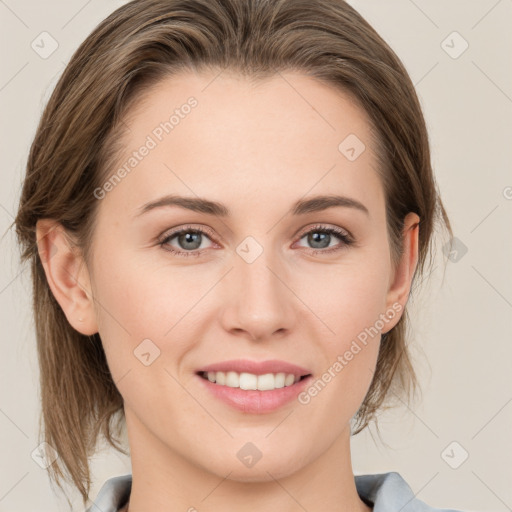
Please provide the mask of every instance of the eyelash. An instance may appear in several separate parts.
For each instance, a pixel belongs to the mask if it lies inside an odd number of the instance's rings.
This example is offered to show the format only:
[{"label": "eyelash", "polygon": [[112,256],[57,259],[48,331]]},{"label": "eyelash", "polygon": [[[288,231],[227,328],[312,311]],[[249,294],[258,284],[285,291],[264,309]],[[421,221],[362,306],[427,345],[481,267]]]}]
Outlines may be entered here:
[{"label": "eyelash", "polygon": [[[334,235],[342,241],[342,245],[333,247],[326,249],[308,249],[310,253],[315,255],[319,253],[326,254],[338,251],[353,245],[355,242],[351,236],[346,231],[333,227],[326,227],[321,225],[317,225],[299,235],[299,240],[300,240],[310,233],[322,233]],[[166,247],[169,241],[179,235],[190,232],[195,233],[200,233],[208,236],[212,238],[210,231],[203,228],[195,228],[191,226],[187,226],[181,229],[164,235],[164,237],[160,239],[158,243],[162,249],[172,253],[178,256],[189,257],[191,256],[196,257],[201,255],[206,249],[189,251],[180,251],[173,248]]]}]

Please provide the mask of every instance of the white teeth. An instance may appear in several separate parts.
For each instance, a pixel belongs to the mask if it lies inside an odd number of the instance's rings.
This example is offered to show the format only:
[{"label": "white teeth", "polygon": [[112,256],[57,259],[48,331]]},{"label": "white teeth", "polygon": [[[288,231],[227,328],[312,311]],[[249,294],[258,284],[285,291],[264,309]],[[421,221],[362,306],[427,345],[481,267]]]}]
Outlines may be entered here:
[{"label": "white teeth", "polygon": [[229,387],[239,387],[239,377],[237,373],[233,372],[227,372],[226,375],[225,385]]},{"label": "white teeth", "polygon": [[214,382],[215,382],[220,385],[225,385],[226,383],[226,376],[224,372],[213,372],[214,376]]},{"label": "white teeth", "polygon": [[289,386],[293,384],[295,380],[295,378],[293,374],[287,374],[285,380],[285,386]]},{"label": "white teeth", "polygon": [[301,377],[296,377],[292,374],[278,373],[276,374],[270,373],[262,375],[257,375],[245,372],[239,373],[233,371],[223,372],[207,372],[207,378],[210,382],[234,388],[238,388],[246,390],[271,390],[290,386],[299,381]]},{"label": "white teeth", "polygon": [[258,378],[256,375],[247,373],[241,373],[239,379],[239,385],[240,389],[249,390],[256,390],[258,386]]}]

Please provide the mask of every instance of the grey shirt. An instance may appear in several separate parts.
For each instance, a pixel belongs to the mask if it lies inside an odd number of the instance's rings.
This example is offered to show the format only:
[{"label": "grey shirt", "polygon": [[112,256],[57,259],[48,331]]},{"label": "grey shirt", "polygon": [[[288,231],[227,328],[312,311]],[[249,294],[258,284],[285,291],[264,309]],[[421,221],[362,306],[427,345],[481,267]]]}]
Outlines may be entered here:
[{"label": "grey shirt", "polygon": [[[403,478],[396,471],[386,473],[355,476],[356,489],[361,499],[368,505],[373,508],[373,512],[461,512],[456,510],[432,508],[415,497],[413,492]],[[129,474],[108,479],[103,485],[93,503],[85,512],[117,512],[125,506],[130,496],[132,476]]]}]

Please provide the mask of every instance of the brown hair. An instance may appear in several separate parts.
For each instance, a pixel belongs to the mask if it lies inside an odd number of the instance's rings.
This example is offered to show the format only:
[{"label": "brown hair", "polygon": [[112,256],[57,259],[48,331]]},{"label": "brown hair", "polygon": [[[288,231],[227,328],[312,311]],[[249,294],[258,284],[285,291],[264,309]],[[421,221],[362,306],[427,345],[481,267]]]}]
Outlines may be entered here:
[{"label": "brown hair", "polygon": [[[41,218],[56,219],[72,236],[87,259],[98,203],[93,191],[104,183],[116,159],[124,116],[144,89],[180,69],[232,70],[253,79],[263,79],[283,70],[296,70],[336,87],[353,98],[367,114],[376,135],[375,147],[386,200],[387,227],[393,264],[399,261],[404,216],[413,211],[420,217],[419,256],[414,282],[432,264],[434,227],[438,219],[452,234],[450,224],[438,193],[431,166],[428,136],[422,111],[412,83],[399,58],[367,22],[350,6],[341,0],[136,0],[124,5],[99,24],[73,55],[45,108],[29,153],[26,174],[15,224],[22,251],[22,261],[30,261],[33,279],[33,302],[39,362],[44,440],[56,449],[60,457],[48,469],[51,478],[59,484],[65,469],[86,503],[91,483],[88,458],[95,452],[100,432],[113,447],[125,453],[115,440],[124,419],[123,400],[112,379],[98,333],[87,337],[72,328],[50,290],[37,248],[35,224]],[[356,417],[356,434],[372,421],[390,394],[390,387],[403,391],[409,399],[417,384],[406,346],[406,310],[398,323],[382,340],[375,375]]]}]

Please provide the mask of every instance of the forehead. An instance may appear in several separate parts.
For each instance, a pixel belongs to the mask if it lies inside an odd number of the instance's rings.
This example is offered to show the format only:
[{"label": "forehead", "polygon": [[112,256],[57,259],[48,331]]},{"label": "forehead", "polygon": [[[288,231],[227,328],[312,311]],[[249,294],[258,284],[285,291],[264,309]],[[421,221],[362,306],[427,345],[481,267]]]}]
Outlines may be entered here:
[{"label": "forehead", "polygon": [[[298,72],[279,72],[269,78],[258,80],[227,70],[216,72],[200,72],[188,70],[163,79],[140,94],[126,120],[127,124],[134,126],[143,132],[138,134],[152,133],[158,139],[171,133],[162,126],[163,135],[156,124],[163,125],[170,121],[172,136],[179,136],[180,132],[201,131],[201,142],[206,143],[222,135],[229,135],[232,140],[236,135],[233,129],[244,128],[243,132],[239,132],[237,142],[247,145],[253,142],[267,141],[279,133],[280,146],[285,147],[290,141],[303,143],[309,139],[311,145],[318,146],[319,139],[337,149],[339,138],[352,132],[369,143],[370,121],[365,111],[359,107],[353,95]],[[204,138],[208,132],[212,137]],[[181,122],[188,118],[187,123]]]},{"label": "forehead", "polygon": [[376,201],[381,194],[374,153],[371,125],[366,114],[348,94],[300,73],[278,73],[270,78],[256,82],[232,72],[201,72],[187,71],[163,79],[140,96],[124,121],[128,129],[123,137],[123,151],[116,167],[109,170],[110,175],[124,167],[122,182],[109,195],[111,200],[122,194],[124,207],[153,199],[157,193],[176,192],[222,200],[229,196],[235,203],[237,198],[273,194],[283,200],[288,194],[295,200],[310,192],[325,193],[334,190],[356,195],[360,201]]}]

